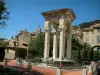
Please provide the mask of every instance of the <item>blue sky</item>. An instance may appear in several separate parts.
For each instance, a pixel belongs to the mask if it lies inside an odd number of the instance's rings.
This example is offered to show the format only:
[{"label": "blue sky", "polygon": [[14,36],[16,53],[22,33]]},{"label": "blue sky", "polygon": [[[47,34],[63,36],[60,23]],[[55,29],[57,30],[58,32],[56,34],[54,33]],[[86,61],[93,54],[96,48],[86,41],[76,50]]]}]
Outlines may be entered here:
[{"label": "blue sky", "polygon": [[42,29],[43,32],[44,30],[44,18],[41,14],[41,12],[53,10],[58,9],[65,8],[69,8],[73,10],[76,15],[76,18],[74,22],[73,21],[73,25],[75,25],[85,22],[87,22],[95,20],[100,20],[100,7],[99,9],[100,4],[100,0],[5,0],[8,10],[10,13],[10,18],[7,22],[7,26],[8,25],[6,28],[0,29],[0,38],[5,37],[9,39],[10,39],[11,36],[15,36],[18,32],[20,30],[28,29],[29,30],[30,21],[31,23],[30,31],[35,31],[39,24]]}]

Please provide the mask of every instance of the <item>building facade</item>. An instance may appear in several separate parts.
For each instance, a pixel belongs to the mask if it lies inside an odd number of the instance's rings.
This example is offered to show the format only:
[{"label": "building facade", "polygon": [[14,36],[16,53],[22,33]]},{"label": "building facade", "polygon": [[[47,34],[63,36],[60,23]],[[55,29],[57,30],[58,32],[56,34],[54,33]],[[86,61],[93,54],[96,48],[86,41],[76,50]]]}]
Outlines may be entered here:
[{"label": "building facade", "polygon": [[30,40],[35,38],[41,33],[41,29],[39,25],[36,31],[37,32],[29,32],[25,29],[26,30],[20,30],[18,34],[15,38],[12,38],[9,42],[9,46],[12,47],[25,48],[27,48],[28,44],[29,44]]},{"label": "building facade", "polygon": [[87,43],[91,45],[91,46],[100,45],[100,23],[95,25],[94,25],[88,28],[82,29],[83,35],[82,39],[84,43]]},{"label": "building facade", "polygon": [[9,47],[13,48],[11,49],[6,49],[5,52],[5,58],[10,59],[14,59],[16,56],[16,50],[20,49],[26,51],[29,43],[31,39],[33,39],[37,37],[41,32],[41,29],[39,25],[36,31],[37,32],[29,32],[25,29],[26,30],[20,30],[18,34],[15,38],[11,37],[13,38],[9,41]]}]

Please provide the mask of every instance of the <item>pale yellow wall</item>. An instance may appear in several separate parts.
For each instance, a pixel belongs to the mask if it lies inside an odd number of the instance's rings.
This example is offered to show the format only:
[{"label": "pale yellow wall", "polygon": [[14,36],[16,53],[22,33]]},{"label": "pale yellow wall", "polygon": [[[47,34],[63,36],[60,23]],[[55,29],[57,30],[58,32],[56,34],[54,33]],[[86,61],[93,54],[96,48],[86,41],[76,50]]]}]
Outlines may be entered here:
[{"label": "pale yellow wall", "polygon": [[15,51],[8,49],[9,50],[5,49],[5,58],[8,59],[14,59],[15,57]]},{"label": "pale yellow wall", "polygon": [[91,46],[100,45],[100,43],[97,43],[97,35],[100,35],[100,33],[97,32],[97,29],[94,29],[93,34],[91,30],[90,32],[89,30],[88,35],[86,31],[83,31],[83,42],[89,43]]}]

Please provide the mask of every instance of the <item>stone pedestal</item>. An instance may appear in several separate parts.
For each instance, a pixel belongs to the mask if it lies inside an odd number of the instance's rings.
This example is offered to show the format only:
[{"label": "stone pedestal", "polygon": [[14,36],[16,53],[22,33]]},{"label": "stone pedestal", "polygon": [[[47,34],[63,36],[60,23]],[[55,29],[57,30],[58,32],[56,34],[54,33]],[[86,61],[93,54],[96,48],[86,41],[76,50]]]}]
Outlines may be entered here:
[{"label": "stone pedestal", "polygon": [[91,62],[92,70],[93,73],[96,69],[96,63],[95,62]]},{"label": "stone pedestal", "polygon": [[82,75],[87,75],[87,69],[85,68],[83,68],[82,73]]},{"label": "stone pedestal", "polygon": [[56,74],[57,75],[62,75],[62,70],[58,68]]},{"label": "stone pedestal", "polygon": [[89,73],[93,73],[93,69],[91,64],[90,63],[89,69]]},{"label": "stone pedestal", "polygon": [[31,73],[32,69],[32,64],[29,62],[27,66],[28,71],[30,71]]},{"label": "stone pedestal", "polygon": [[6,59],[4,59],[4,65],[7,65],[8,60]]}]

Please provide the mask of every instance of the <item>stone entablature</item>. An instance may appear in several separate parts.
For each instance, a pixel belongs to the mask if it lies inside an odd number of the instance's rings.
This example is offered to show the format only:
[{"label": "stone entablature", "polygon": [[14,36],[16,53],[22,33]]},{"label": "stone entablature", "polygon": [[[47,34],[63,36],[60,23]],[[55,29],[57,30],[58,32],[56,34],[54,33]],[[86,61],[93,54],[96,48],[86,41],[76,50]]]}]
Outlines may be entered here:
[{"label": "stone entablature", "polygon": [[73,21],[76,17],[74,13],[71,9],[65,8],[63,9],[54,10],[50,11],[44,12],[41,14],[46,18],[44,19],[49,19],[53,21],[56,21],[53,19],[57,18],[55,19],[61,19],[59,18],[63,15],[66,17],[70,16],[70,17]]}]

